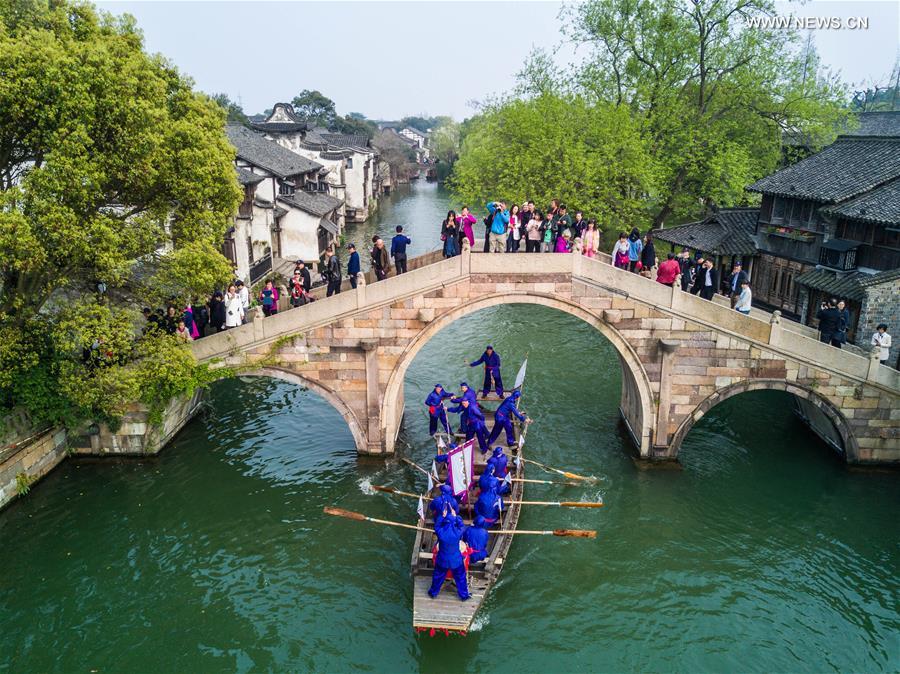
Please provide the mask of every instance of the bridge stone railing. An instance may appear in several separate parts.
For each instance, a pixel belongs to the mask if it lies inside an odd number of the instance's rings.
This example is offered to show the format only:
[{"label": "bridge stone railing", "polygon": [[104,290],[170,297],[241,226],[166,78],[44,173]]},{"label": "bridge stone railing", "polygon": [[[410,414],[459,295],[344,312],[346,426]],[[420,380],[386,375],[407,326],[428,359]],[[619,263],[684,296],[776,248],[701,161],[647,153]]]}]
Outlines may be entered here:
[{"label": "bridge stone railing", "polygon": [[409,273],[365,285],[296,309],[292,309],[194,342],[192,346],[195,355],[200,361],[223,357],[274,341],[286,335],[304,332],[350,316],[362,310],[369,310],[460,281],[472,275],[499,274],[508,275],[565,274],[687,320],[702,324],[717,332],[764,345],[777,352],[860,381],[882,386],[894,392],[900,391],[900,372],[880,365],[877,360],[834,348],[789,327],[772,315],[767,322],[759,314],[745,316],[717,302],[711,302],[610,265],[604,258],[589,259],[579,255],[547,254],[513,255],[467,253],[448,259],[441,259],[438,251],[411,259]]}]

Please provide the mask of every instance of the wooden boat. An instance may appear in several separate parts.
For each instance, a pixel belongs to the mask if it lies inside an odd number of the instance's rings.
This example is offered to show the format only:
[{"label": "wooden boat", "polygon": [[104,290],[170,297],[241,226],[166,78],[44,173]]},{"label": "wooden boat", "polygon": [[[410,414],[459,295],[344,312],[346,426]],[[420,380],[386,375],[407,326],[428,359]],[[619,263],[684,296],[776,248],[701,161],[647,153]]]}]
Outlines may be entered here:
[{"label": "wooden boat", "polygon": [[[468,589],[471,596],[467,601],[460,601],[453,580],[446,581],[439,596],[433,599],[427,594],[432,581],[433,566],[432,551],[437,541],[433,528],[434,524],[430,509],[426,506],[426,520],[419,519],[417,524],[430,530],[417,532],[411,561],[413,580],[413,628],[420,632],[464,635],[471,627],[478,611],[501,572],[514,536],[490,533],[488,544],[489,550],[486,560],[470,564],[468,572]],[[512,482],[510,493],[505,495],[501,520],[490,529],[515,530],[522,509],[520,504],[505,505],[507,501],[523,501],[524,481]],[[474,455],[474,478],[469,489],[467,505],[461,505],[460,515],[470,525],[474,517],[474,506],[478,492],[478,479],[484,469],[491,450],[483,456],[476,444]],[[523,478],[525,462],[516,460],[520,453],[528,427],[514,419],[515,438],[518,444],[507,449],[509,471],[514,478]],[[489,426],[493,426],[493,414],[489,414],[484,403],[500,401],[494,393],[485,399],[478,397]],[[446,464],[440,464],[441,468],[438,476],[442,481],[446,479]],[[430,496],[435,497],[440,493],[436,484]]]}]

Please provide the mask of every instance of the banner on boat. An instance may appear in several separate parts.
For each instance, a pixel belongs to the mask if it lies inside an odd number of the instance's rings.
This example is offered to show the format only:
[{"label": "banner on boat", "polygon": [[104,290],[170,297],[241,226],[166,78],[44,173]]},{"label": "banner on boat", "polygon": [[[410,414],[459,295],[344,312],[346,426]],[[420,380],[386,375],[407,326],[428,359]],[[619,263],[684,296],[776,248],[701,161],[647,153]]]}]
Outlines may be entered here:
[{"label": "banner on boat", "polygon": [[472,482],[474,467],[474,450],[475,438],[447,452],[449,482],[454,495],[465,501],[469,486]]}]

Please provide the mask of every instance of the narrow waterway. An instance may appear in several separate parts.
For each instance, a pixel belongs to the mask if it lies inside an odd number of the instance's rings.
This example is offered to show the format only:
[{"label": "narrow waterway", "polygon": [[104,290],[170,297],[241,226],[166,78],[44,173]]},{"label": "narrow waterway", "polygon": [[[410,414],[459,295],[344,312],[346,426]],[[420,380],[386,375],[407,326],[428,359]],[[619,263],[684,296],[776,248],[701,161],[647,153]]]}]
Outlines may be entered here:
[{"label": "narrow waterway", "polygon": [[[603,497],[608,506],[597,511],[526,508],[520,525],[527,528],[594,527],[600,533],[595,541],[519,537],[474,630],[464,639],[417,636],[411,631],[410,532],[326,517],[321,508],[332,504],[389,519],[412,520],[416,503],[367,492],[369,483],[421,490],[420,477],[399,462],[357,458],[345,422],[325,401],[293,385],[267,379],[222,381],[212,389],[207,412],[192,422],[156,460],[65,464],[0,516],[0,671],[98,672],[323,671],[433,672],[720,671],[896,672],[900,667],[900,518],[900,474],[849,470],[792,415],[788,394],[759,392],[734,397],[714,409],[692,430],[682,450],[680,470],[645,470],[637,464],[617,418],[621,376],[615,350],[598,332],[573,317],[538,306],[508,305],[475,313],[447,327],[422,349],[405,378],[407,409],[399,446],[416,460],[427,461],[432,449],[420,403],[436,380],[450,387],[477,375],[460,364],[492,341],[512,374],[527,349],[530,361],[523,406],[536,420],[527,443],[534,458],[599,477],[595,487],[530,486],[529,498]],[[447,196],[425,183],[384,209],[368,231],[385,231],[399,212],[422,214],[421,221],[407,223],[414,241],[434,233],[447,207]]]}]

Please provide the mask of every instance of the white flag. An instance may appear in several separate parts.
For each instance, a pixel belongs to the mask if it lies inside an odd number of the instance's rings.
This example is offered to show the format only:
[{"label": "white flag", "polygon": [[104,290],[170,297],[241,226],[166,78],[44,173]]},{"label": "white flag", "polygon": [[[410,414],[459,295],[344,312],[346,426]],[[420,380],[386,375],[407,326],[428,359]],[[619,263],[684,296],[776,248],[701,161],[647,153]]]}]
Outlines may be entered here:
[{"label": "white flag", "polygon": [[524,438],[524,434],[523,434],[519,436],[518,443],[519,449],[521,449],[523,447],[525,439]]},{"label": "white flag", "polygon": [[523,362],[517,374],[514,385],[514,388],[517,389],[521,388],[521,387],[524,382],[526,372],[527,364],[527,357]]},{"label": "white flag", "polygon": [[431,474],[428,474],[428,490],[429,494],[433,489],[434,485],[433,479]]},{"label": "white flag", "polygon": [[442,436],[438,433],[437,443],[437,447],[440,449],[444,449],[446,446]]},{"label": "white flag", "polygon": [[502,497],[498,497],[497,504],[499,513],[502,514],[503,505],[502,501]]},{"label": "white flag", "polygon": [[503,484],[511,485],[511,473],[509,472],[508,471],[503,480]]},{"label": "white flag", "polygon": [[424,503],[423,499],[420,495],[418,502],[417,512],[421,520],[425,520],[425,516]]},{"label": "white flag", "polygon": [[514,464],[518,470],[518,468],[520,463],[520,459],[517,455],[514,459]]}]

